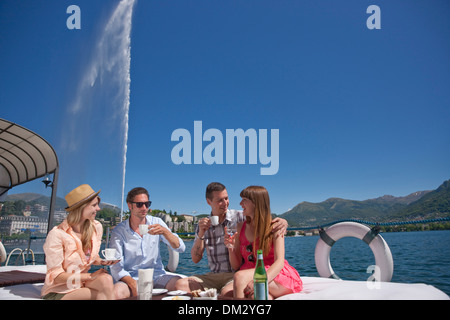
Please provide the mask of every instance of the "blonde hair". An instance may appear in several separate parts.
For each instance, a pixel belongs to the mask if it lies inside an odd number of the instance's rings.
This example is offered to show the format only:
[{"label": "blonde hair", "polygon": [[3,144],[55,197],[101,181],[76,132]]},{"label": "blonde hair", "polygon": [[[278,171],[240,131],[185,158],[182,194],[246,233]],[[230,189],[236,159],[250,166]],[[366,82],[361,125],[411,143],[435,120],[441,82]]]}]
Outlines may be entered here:
[{"label": "blonde hair", "polygon": [[[255,244],[253,247],[254,255],[257,249],[261,249],[266,257],[269,253],[273,239],[271,224],[272,220],[270,205],[270,200],[268,192],[263,186],[250,186],[241,191],[240,197],[249,199],[255,206],[254,214],[255,238]],[[247,221],[250,222],[250,218],[248,217]]]},{"label": "blonde hair", "polygon": [[[94,225],[90,219],[85,219],[81,228],[81,240],[84,253],[85,252],[92,249],[92,238],[95,231]],[[100,204],[100,197],[95,197],[97,198],[91,199],[79,207],[69,212],[67,219],[67,223],[72,227],[80,223],[82,218],[82,214],[85,207],[86,207],[90,204],[92,200],[97,199]]]}]

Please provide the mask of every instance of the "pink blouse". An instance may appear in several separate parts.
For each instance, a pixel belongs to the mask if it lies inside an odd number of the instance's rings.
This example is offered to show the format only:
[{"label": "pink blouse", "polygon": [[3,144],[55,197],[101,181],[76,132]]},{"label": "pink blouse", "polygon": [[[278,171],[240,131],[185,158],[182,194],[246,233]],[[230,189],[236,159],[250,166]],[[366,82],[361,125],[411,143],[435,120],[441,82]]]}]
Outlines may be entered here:
[{"label": "pink blouse", "polygon": [[85,252],[83,252],[81,240],[75,234],[71,226],[64,220],[60,225],[53,228],[48,234],[43,248],[45,253],[46,258],[47,272],[44,285],[42,289],[41,295],[44,296],[49,293],[53,292],[60,293],[68,293],[80,288],[83,284],[75,277],[71,278],[65,283],[55,283],[54,280],[62,273],[66,272],[71,273],[88,272],[92,263],[94,262],[98,255],[100,248],[103,231],[102,224],[94,219],[95,231],[92,238],[92,247],[90,256],[87,257]]}]

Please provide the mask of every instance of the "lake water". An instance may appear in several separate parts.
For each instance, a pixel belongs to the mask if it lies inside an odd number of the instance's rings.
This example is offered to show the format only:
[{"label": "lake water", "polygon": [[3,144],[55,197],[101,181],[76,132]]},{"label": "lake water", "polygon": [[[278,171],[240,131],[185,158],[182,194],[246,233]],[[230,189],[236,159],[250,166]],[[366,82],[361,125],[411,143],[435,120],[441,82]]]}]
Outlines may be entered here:
[{"label": "lake water", "polygon": [[[383,237],[389,246],[394,260],[394,273],[391,282],[416,283],[424,283],[432,285],[450,295],[450,230],[439,231],[403,232],[382,233]],[[369,246],[359,239],[353,238],[343,238],[335,243],[331,250],[331,264],[335,273],[344,280],[353,280],[366,281],[371,274],[366,273],[368,266],[375,264],[375,258]],[[307,237],[287,237],[285,241],[286,251],[285,257],[293,267],[295,267],[301,276],[319,276],[315,267],[314,252],[319,236],[311,236]],[[186,241],[186,252],[180,255],[180,260],[177,272],[189,275],[197,273],[205,273],[209,271],[206,255],[198,265],[194,264],[190,258],[190,250],[194,241]],[[169,256],[163,247],[162,254],[165,259]]]},{"label": "lake water", "polygon": [[[450,295],[450,230],[444,231],[398,232],[381,234],[389,246],[393,256],[394,264],[394,271],[392,282],[415,283],[424,283],[432,285]],[[335,243],[331,250],[331,264],[335,273],[345,280],[357,280],[364,281],[371,275],[366,273],[367,267],[375,264],[374,256],[368,245],[356,238],[343,238]],[[286,250],[286,258],[291,265],[295,267],[301,276],[318,276],[314,259],[315,246],[319,238],[317,235],[308,237],[287,237],[285,242]],[[190,251],[194,241],[185,241],[186,251],[180,255],[179,265],[176,272],[187,275],[200,274],[209,272],[206,255],[199,264],[194,264],[190,257]],[[163,261],[168,262],[168,252],[166,246],[162,244],[161,251]],[[37,243],[31,248],[36,252],[42,252],[42,244]],[[5,245],[8,252],[19,245]],[[42,256],[37,256],[37,263],[43,263]]]}]

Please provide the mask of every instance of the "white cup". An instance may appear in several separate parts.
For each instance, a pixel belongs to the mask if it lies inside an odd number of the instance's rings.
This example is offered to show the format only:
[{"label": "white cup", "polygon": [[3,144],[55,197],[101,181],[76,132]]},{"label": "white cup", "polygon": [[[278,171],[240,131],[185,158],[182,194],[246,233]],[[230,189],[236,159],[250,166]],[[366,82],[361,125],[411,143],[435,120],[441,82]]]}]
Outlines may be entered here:
[{"label": "white cup", "polygon": [[213,226],[217,226],[219,223],[219,216],[211,216],[209,217]]},{"label": "white cup", "polygon": [[148,230],[148,225],[146,224],[140,224],[139,227],[139,232],[141,235],[142,236],[143,236],[148,233],[149,229]]},{"label": "white cup", "polygon": [[115,260],[116,258],[116,249],[112,248],[107,248],[101,251],[101,252],[105,260]]}]

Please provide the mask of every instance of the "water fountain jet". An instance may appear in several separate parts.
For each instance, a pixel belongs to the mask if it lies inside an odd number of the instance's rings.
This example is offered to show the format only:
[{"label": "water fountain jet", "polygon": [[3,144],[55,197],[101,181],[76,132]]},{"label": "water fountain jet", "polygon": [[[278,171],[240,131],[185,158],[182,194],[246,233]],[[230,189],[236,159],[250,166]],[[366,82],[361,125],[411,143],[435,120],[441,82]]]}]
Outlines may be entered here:
[{"label": "water fountain jet", "polygon": [[[92,55],[89,62],[84,69],[76,91],[75,97],[68,107],[67,112],[67,118],[61,138],[62,168],[61,176],[66,178],[62,192],[73,189],[74,185],[88,182],[102,189],[102,201],[121,204],[120,216],[122,221],[123,205],[126,169],[126,161],[128,137],[128,128],[130,100],[130,89],[131,39],[132,17],[135,0],[121,0],[117,5],[98,36]],[[118,167],[122,168],[120,172],[121,200],[118,201],[117,191],[112,190],[118,183],[112,180],[104,181],[105,177],[111,180]],[[118,130],[120,145],[118,150],[117,139],[111,138]],[[117,152],[122,156],[117,161]],[[101,177],[102,181],[95,181]]]}]

